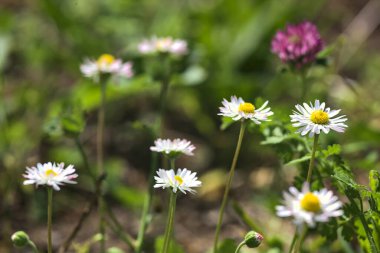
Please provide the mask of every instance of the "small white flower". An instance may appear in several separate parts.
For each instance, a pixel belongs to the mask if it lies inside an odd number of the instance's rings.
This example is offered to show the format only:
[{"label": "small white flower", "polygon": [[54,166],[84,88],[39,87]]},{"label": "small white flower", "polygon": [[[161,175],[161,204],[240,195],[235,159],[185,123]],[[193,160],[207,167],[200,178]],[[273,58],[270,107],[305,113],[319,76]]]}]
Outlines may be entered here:
[{"label": "small white flower", "polygon": [[133,77],[132,62],[127,62],[123,63],[121,59],[115,59],[113,55],[107,54],[103,54],[96,60],[91,60],[87,59],[80,67],[80,69],[84,76],[94,79],[96,81],[98,81],[101,74],[110,74],[127,78]]},{"label": "small white flower", "polygon": [[293,217],[295,225],[302,226],[305,222],[310,227],[315,227],[316,222],[328,222],[331,217],[338,217],[344,214],[342,210],[341,211],[342,203],[338,199],[338,197],[333,195],[333,192],[324,188],[318,191],[310,192],[309,185],[308,183],[304,183],[301,193],[294,187],[290,187],[289,192],[284,192],[284,205],[276,206],[277,215],[280,217]]},{"label": "small white flower", "polygon": [[138,51],[142,54],[168,53],[179,56],[186,54],[188,52],[187,43],[186,41],[179,39],[174,39],[170,37],[163,37],[161,38],[153,37],[150,39],[146,39],[139,43],[138,46]]},{"label": "small white flower", "polygon": [[193,155],[193,151],[196,147],[191,144],[191,142],[185,139],[180,139],[178,138],[173,140],[167,139],[162,139],[158,138],[154,143],[155,145],[150,147],[150,150],[155,152],[159,152],[163,153],[172,157],[175,157],[181,154],[183,154],[191,156]]},{"label": "small white flower", "polygon": [[201,183],[196,176],[196,172],[191,172],[185,168],[183,169],[178,169],[176,174],[173,169],[169,170],[160,169],[156,172],[158,176],[154,176],[156,183],[153,188],[163,188],[163,189],[171,187],[174,193],[176,193],[178,189],[186,195],[186,191],[193,193],[197,192],[192,187],[200,187]]},{"label": "small white flower", "polygon": [[248,119],[252,120],[255,124],[261,124],[261,121],[269,121],[268,117],[274,114],[269,107],[265,108],[269,102],[267,101],[257,110],[254,105],[250,103],[245,102],[242,98],[238,98],[235,96],[231,96],[231,101],[224,99],[222,103],[223,106],[219,108],[221,112],[217,114],[219,115],[229,117],[236,121],[243,119]]},{"label": "small white flower", "polygon": [[336,117],[339,114],[340,110],[331,110],[329,107],[325,108],[325,104],[324,102],[320,104],[319,100],[315,100],[314,106],[310,101],[310,107],[307,103],[303,103],[303,106],[299,105],[299,104],[295,106],[298,111],[293,111],[293,113],[290,117],[294,127],[299,127],[296,133],[301,133],[301,135],[305,135],[309,133],[310,138],[315,134],[320,134],[321,131],[327,134],[331,129],[337,132],[344,132],[347,127],[345,123],[347,119],[345,115],[343,115]]},{"label": "small white flower", "polygon": [[57,164],[49,162],[44,164],[38,163],[36,167],[26,168],[26,173],[23,175],[26,179],[23,184],[26,185],[32,184],[36,184],[36,186],[43,185],[52,186],[56,191],[60,190],[60,185],[69,184],[76,184],[74,180],[79,176],[75,172],[74,166],[70,165],[66,168],[64,168],[64,163]]}]

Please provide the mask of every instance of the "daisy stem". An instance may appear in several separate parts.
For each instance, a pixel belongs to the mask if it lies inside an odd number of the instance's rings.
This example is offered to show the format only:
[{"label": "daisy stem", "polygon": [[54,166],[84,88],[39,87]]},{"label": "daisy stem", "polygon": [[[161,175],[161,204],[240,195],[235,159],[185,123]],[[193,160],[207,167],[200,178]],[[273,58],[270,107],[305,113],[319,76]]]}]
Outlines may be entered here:
[{"label": "daisy stem", "polygon": [[161,252],[164,253],[170,252],[169,251],[170,244],[173,228],[174,219],[176,204],[176,200],[177,194],[172,191],[174,190],[170,190],[169,212],[168,215],[167,223],[165,233],[164,242],[163,247]]},{"label": "daisy stem", "polygon": [[288,253],[292,253],[293,250],[298,237],[298,235],[297,230],[296,230],[293,237],[290,247]]},{"label": "daisy stem", "polygon": [[[148,178],[148,193],[145,199],[143,207],[137,239],[135,253],[141,253],[143,244],[145,236],[145,232],[149,222],[148,216],[151,205],[152,200],[153,190],[154,175],[157,168],[158,160],[158,154],[153,151],[151,159],[151,164],[149,173]],[[158,136],[162,136],[162,124],[164,116],[165,107],[167,94],[168,92],[170,76],[170,72],[165,79],[161,81],[160,100],[159,117],[156,121],[154,127],[153,125],[152,129],[153,140]]]},{"label": "daisy stem", "polygon": [[47,217],[48,237],[48,253],[52,253],[52,205],[53,191],[51,187],[49,187],[47,188],[48,194],[48,200]]},{"label": "daisy stem", "polygon": [[219,212],[218,222],[216,228],[214,241],[213,252],[217,253],[217,249],[220,232],[223,219],[224,210],[226,206],[228,200],[228,196],[234,173],[236,167],[237,161],[240,151],[243,138],[246,126],[246,122],[242,120],[241,124],[238,140],[235,152],[230,170],[222,202]]},{"label": "daisy stem", "polygon": [[307,181],[310,185],[311,181],[312,173],[314,165],[315,157],[315,155],[317,147],[319,136],[319,134],[315,134],[314,137],[314,141],[313,146],[312,153],[310,161],[309,166],[307,177]]},{"label": "daisy stem", "polygon": [[[101,103],[98,114],[97,142],[97,158],[98,176],[101,177],[105,174],[104,167],[103,147],[104,143],[104,132],[105,110],[106,94],[106,90],[107,78],[104,78],[101,82],[100,87],[101,85]],[[98,201],[99,223],[99,232],[101,236],[100,243],[100,252],[105,253],[105,223],[104,219],[105,213],[105,204],[103,200],[102,193],[102,186],[100,182],[99,189],[97,189]]]},{"label": "daisy stem", "polygon": [[294,251],[294,253],[298,253],[301,248],[303,242],[307,234],[308,230],[307,226],[305,224],[302,231],[300,234],[298,242],[296,244]]},{"label": "daisy stem", "polygon": [[246,243],[244,239],[238,246],[235,251],[235,253],[239,253],[240,250]]},{"label": "daisy stem", "polygon": [[28,245],[29,243],[29,245],[32,249],[34,253],[39,253],[39,252],[36,246],[33,241],[29,240]]}]

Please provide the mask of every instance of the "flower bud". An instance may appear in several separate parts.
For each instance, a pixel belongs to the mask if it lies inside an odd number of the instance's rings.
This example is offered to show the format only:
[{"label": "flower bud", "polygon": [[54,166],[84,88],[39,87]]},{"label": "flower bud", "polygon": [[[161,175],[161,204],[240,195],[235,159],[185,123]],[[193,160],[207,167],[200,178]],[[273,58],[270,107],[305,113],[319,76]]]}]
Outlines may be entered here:
[{"label": "flower bud", "polygon": [[251,248],[255,248],[259,246],[261,243],[263,239],[263,236],[260,234],[254,231],[251,231],[247,233],[244,240],[247,247]]},{"label": "flower bud", "polygon": [[30,240],[28,235],[23,231],[16,231],[11,237],[12,243],[13,241],[14,246],[22,248],[28,245]]}]

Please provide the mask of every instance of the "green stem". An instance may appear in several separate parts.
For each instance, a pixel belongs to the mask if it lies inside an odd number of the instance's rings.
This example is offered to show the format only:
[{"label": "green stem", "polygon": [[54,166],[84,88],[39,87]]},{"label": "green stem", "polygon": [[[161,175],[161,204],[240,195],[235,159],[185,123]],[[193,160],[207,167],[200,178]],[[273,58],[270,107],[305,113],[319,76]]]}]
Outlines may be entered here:
[{"label": "green stem", "polygon": [[298,235],[297,230],[296,230],[293,237],[290,247],[288,253],[292,253],[293,250],[298,237]]},{"label": "green stem", "polygon": [[221,206],[219,212],[218,222],[216,228],[214,241],[213,252],[216,253],[217,251],[218,242],[222,223],[223,219],[224,210],[226,206],[229,192],[234,174],[235,169],[236,167],[237,161],[240,151],[246,125],[246,122],[242,121],[241,124],[238,140],[235,152],[230,170],[225,190]]},{"label": "green stem", "polygon": [[135,242],[133,238],[128,234],[123,231],[123,227],[122,226],[116,217],[111,208],[108,207],[107,210],[110,219],[115,227],[115,229],[114,230],[112,224],[110,224],[110,226],[121,239],[132,249],[136,248],[135,247]]},{"label": "green stem", "polygon": [[176,198],[177,194],[172,191],[174,190],[170,189],[170,193],[169,210],[168,216],[165,233],[163,247],[161,252],[164,253],[168,253],[170,245],[173,228],[175,211],[176,205]]},{"label": "green stem", "polygon": [[314,137],[314,141],[313,146],[312,153],[310,161],[309,166],[307,177],[307,180],[306,180],[310,185],[311,181],[312,173],[314,165],[315,157],[315,155],[317,147],[319,136],[319,134],[315,134]]},{"label": "green stem", "polygon": [[[105,110],[106,96],[106,88],[107,78],[103,78],[100,84],[101,88],[101,102],[98,114],[97,142],[97,158],[98,176],[101,177],[105,174],[104,165],[104,149],[103,151],[104,141]],[[104,219],[105,213],[104,208],[105,210],[105,204],[103,200],[103,195],[102,197],[103,191],[101,183],[98,190],[97,189],[98,199],[99,225],[99,232],[101,236],[100,243],[100,252],[105,253],[105,223]]]},{"label": "green stem", "polygon": [[28,245],[29,243],[29,245],[32,249],[34,253],[39,253],[39,251],[33,241],[29,240]]},{"label": "green stem", "polygon": [[245,241],[242,241],[238,246],[235,251],[235,253],[239,253],[240,249],[246,244]]},{"label": "green stem", "polygon": [[[141,253],[145,237],[145,232],[149,223],[149,219],[148,218],[152,200],[154,179],[154,175],[158,165],[158,155],[156,152],[152,152],[151,163],[150,169],[148,177],[148,193],[145,199],[143,207],[137,239],[136,246],[136,253]],[[156,139],[157,137],[162,135],[162,124],[164,116],[165,107],[166,101],[169,85],[169,81],[170,73],[169,77],[162,81],[161,85],[160,96],[160,101],[159,116],[155,123],[152,129],[152,139]]]},{"label": "green stem", "polygon": [[47,218],[48,236],[48,253],[52,253],[52,207],[53,189],[50,187],[47,188],[48,192],[48,201]]},{"label": "green stem", "polygon": [[308,230],[308,228],[306,224],[304,224],[302,232],[299,237],[298,244],[297,242],[294,250],[294,253],[298,253],[302,247],[303,242],[307,234]]},{"label": "green stem", "polygon": [[96,177],[91,169],[88,159],[87,155],[86,154],[83,146],[78,135],[78,137],[75,138],[75,143],[79,152],[80,152],[81,157],[84,164],[84,166],[87,171],[94,182],[96,185]]}]

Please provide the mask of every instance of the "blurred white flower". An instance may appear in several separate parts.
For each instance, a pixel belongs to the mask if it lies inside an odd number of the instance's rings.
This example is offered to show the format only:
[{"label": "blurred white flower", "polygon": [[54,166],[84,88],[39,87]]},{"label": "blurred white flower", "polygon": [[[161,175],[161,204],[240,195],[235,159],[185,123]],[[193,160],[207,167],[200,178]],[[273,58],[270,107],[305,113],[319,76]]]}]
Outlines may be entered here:
[{"label": "blurred white flower", "polygon": [[223,106],[219,108],[221,112],[217,114],[219,115],[229,117],[236,121],[243,119],[248,119],[252,120],[255,124],[261,124],[261,121],[269,121],[268,117],[274,114],[269,107],[265,108],[269,102],[267,101],[257,110],[254,105],[250,103],[245,102],[242,98],[238,98],[235,96],[231,96],[231,101],[224,99],[222,103]]},{"label": "blurred white flower", "polygon": [[289,192],[284,192],[284,205],[276,206],[277,215],[280,217],[293,217],[295,225],[302,226],[305,222],[310,227],[315,227],[316,222],[328,222],[331,217],[338,217],[344,214],[342,210],[341,211],[342,203],[338,199],[338,197],[333,195],[333,192],[324,188],[318,191],[310,192],[309,185],[308,183],[304,183],[301,193],[294,187],[290,187]]},{"label": "blurred white flower", "polygon": [[196,147],[191,144],[191,142],[185,139],[180,139],[178,138],[173,140],[167,139],[160,139],[160,138],[154,141],[155,145],[150,147],[151,151],[163,153],[171,157],[175,157],[181,154],[183,154],[191,156],[193,155],[193,151]]},{"label": "blurred white flower", "polygon": [[115,59],[113,55],[107,54],[103,54],[96,60],[92,60],[86,59],[84,63],[80,67],[82,74],[86,77],[91,78],[98,82],[101,74],[109,74],[122,77],[129,78],[133,76],[132,63],[128,62],[123,63],[121,59]]},{"label": "blurred white flower", "polygon": [[174,193],[176,193],[178,189],[186,195],[186,191],[193,193],[197,192],[192,188],[201,186],[201,183],[196,176],[196,172],[191,172],[185,168],[183,169],[178,169],[176,174],[173,169],[169,170],[160,169],[156,172],[158,176],[154,176],[156,183],[153,188],[163,188],[163,189],[171,187]]},{"label": "blurred white flower", "polygon": [[311,138],[315,134],[320,134],[321,131],[327,134],[331,129],[338,132],[344,132],[347,127],[345,123],[347,119],[345,115],[343,115],[336,117],[339,114],[340,110],[332,110],[329,108],[325,108],[325,104],[324,102],[320,104],[319,100],[315,100],[314,106],[310,101],[310,107],[307,103],[303,103],[303,106],[299,105],[299,104],[295,106],[298,111],[293,111],[293,113],[290,117],[294,127],[298,127],[300,128],[296,131],[302,135],[310,134],[309,135]]},{"label": "blurred white flower", "polygon": [[79,176],[75,172],[74,166],[70,165],[66,168],[64,168],[64,163],[57,164],[49,162],[44,164],[38,163],[36,167],[26,168],[26,173],[23,175],[26,179],[23,184],[25,185],[34,184],[37,186],[42,185],[52,186],[54,190],[60,190],[60,186],[66,184],[77,184],[74,180]]},{"label": "blurred white flower", "polygon": [[186,41],[179,39],[174,39],[170,37],[163,37],[161,38],[153,37],[150,39],[146,39],[139,43],[138,46],[138,51],[142,54],[168,53],[171,54],[179,56],[186,54],[188,52],[187,43]]}]

